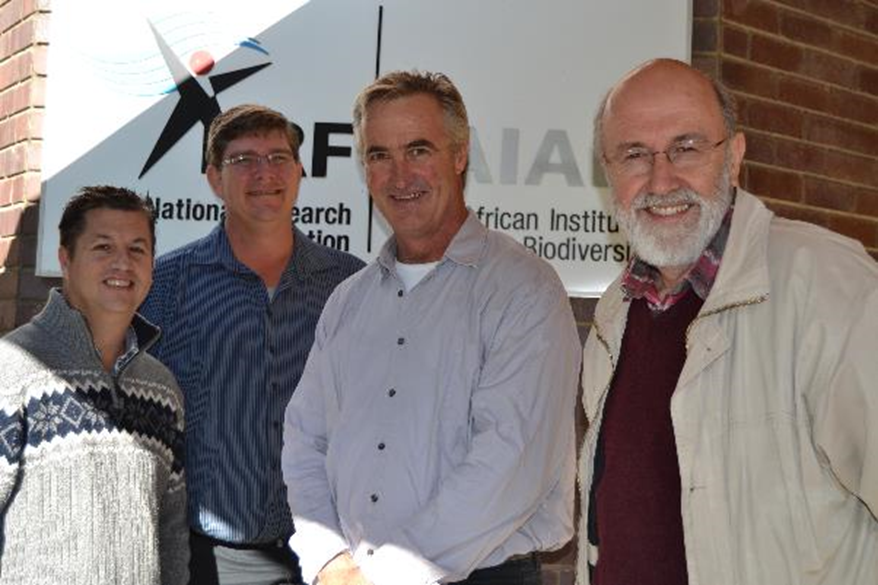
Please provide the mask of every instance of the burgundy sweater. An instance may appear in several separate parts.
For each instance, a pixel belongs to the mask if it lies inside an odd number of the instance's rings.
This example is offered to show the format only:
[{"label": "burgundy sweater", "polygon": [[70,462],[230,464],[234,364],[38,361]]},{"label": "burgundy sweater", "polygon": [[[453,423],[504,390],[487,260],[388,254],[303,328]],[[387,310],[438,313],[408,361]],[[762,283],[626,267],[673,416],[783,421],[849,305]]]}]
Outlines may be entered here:
[{"label": "burgundy sweater", "polygon": [[681,487],[670,409],[670,400],[686,358],[685,339],[686,330],[704,303],[690,288],[685,296],[664,312],[652,313],[644,299],[632,300],[619,360],[605,406],[598,445],[589,521],[589,539],[598,546],[599,554],[592,581],[596,585],[684,585],[688,582],[680,511]]}]

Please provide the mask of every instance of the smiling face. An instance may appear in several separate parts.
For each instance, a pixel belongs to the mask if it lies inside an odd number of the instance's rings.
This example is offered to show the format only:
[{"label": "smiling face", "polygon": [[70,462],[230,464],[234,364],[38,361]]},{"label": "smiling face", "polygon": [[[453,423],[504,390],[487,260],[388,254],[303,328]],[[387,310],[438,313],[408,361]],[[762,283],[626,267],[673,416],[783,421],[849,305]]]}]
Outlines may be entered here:
[{"label": "smiling face", "polygon": [[[277,229],[290,230],[292,209],[295,204],[302,174],[302,167],[298,160],[293,159],[283,164],[272,165],[262,158],[251,165],[237,165],[220,162],[219,166],[209,165],[207,171],[208,180],[213,191],[224,202],[226,210],[226,230],[250,232]],[[228,161],[241,155],[251,155],[262,157],[275,153],[292,153],[287,136],[278,130],[260,134],[250,134],[231,140],[223,152],[223,160]]]},{"label": "smiling face", "polygon": [[[735,186],[744,152],[744,138],[740,133],[727,138],[727,132],[716,93],[708,80],[685,64],[669,61],[656,61],[638,70],[620,83],[609,96],[603,118],[601,143],[609,180],[613,191],[616,214],[637,255],[647,262],[660,268],[687,268],[696,261],[716,232],[731,199],[731,187]],[[713,145],[725,138],[721,146],[707,149],[700,164],[683,168],[673,165],[661,151],[694,143]],[[651,170],[641,174],[626,174],[616,162],[632,149],[656,152]]]},{"label": "smiling face", "polygon": [[82,313],[91,326],[110,316],[116,316],[129,321],[146,296],[151,285],[153,264],[152,241],[148,218],[141,212],[103,208],[89,210],[85,216],[85,227],[75,240],[72,251],[64,247],[59,248],[59,259],[62,271],[64,295],[70,305]]},{"label": "smiling face", "polygon": [[444,112],[437,99],[424,93],[372,103],[363,121],[362,148],[367,183],[371,197],[391,226],[396,237],[398,258],[405,263],[421,263],[439,260],[467,216],[463,195],[463,176],[467,160],[467,145],[454,145],[447,128]]}]

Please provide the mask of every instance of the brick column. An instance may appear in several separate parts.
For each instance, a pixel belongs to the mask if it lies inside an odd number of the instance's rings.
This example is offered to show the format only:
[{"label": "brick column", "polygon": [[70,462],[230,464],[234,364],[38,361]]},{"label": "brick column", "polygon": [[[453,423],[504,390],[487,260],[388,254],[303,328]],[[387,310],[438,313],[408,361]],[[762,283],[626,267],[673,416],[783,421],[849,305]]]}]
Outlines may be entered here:
[{"label": "brick column", "polygon": [[47,283],[34,277],[38,205],[40,193],[40,169],[46,73],[47,35],[47,2],[38,0],[8,0],[0,5],[0,333],[26,322],[46,299]]}]

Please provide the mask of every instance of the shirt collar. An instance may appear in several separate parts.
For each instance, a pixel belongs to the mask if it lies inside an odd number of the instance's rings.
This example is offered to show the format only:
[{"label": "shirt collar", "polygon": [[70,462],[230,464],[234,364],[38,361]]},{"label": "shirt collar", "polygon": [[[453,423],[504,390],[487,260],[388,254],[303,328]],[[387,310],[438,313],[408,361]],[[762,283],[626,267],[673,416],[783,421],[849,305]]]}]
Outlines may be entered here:
[{"label": "shirt collar", "polygon": [[715,281],[728,239],[734,207],[733,199],[716,233],[697,261],[676,288],[662,297],[659,292],[660,273],[658,269],[637,257],[632,258],[624,272],[621,285],[627,299],[645,299],[653,311],[661,312],[668,309],[681,299],[690,287],[702,300],[706,300]]},{"label": "shirt collar", "polygon": [[[467,207],[467,218],[453,238],[444,253],[440,263],[449,260],[461,265],[476,267],[484,254],[487,243],[488,229],[482,224],[471,209]],[[382,247],[377,258],[379,265],[387,272],[393,272],[396,262],[397,245],[395,236],[391,236]]]},{"label": "shirt collar", "polygon": [[133,327],[130,325],[126,332],[125,343],[125,348],[123,352],[116,360],[113,367],[113,375],[118,376],[127,363],[137,354],[139,350],[138,337]]},{"label": "shirt collar", "polygon": [[[318,244],[314,242],[293,225],[294,241],[293,254],[281,277],[280,286],[294,277],[302,278],[314,273],[332,269],[335,265],[330,255]],[[234,273],[253,274],[253,271],[235,257],[230,241],[224,227],[224,222],[220,222],[204,239],[194,253],[194,261],[201,264],[217,264]]]}]

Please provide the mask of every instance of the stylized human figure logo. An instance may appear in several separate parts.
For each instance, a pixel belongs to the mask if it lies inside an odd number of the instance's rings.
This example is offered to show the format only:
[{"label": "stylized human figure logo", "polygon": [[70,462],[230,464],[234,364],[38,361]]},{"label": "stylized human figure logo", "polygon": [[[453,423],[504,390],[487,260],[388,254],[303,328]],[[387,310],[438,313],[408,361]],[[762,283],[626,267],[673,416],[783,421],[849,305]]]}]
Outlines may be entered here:
[{"label": "stylized human figure logo", "polygon": [[138,177],[142,178],[196,123],[201,122],[203,129],[201,172],[206,171],[206,148],[207,130],[213,120],[222,111],[215,96],[226,89],[233,86],[268,66],[269,62],[208,77],[213,92],[210,96],[202,87],[193,75],[206,75],[212,70],[215,63],[213,57],[206,51],[197,51],[190,59],[191,73],[180,60],[151,22],[149,24],[164,60],[171,73],[180,98],[154,146]]}]

